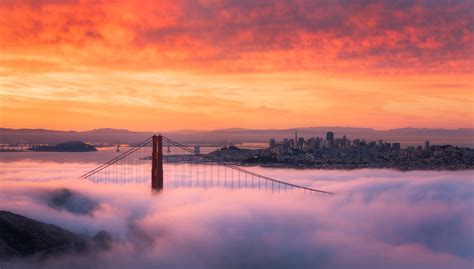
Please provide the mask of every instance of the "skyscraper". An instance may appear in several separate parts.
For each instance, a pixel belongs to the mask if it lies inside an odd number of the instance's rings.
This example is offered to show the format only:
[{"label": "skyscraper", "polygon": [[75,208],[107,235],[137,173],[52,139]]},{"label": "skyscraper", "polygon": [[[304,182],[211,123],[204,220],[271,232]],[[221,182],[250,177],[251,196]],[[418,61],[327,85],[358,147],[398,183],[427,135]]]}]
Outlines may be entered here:
[{"label": "skyscraper", "polygon": [[329,143],[331,146],[334,145],[334,133],[330,131],[328,132],[327,132],[326,136],[326,140],[330,142]]},{"label": "skyscraper", "polygon": [[295,135],[294,142],[295,140],[295,145],[297,148],[298,137],[296,129],[295,131]]},{"label": "skyscraper", "polygon": [[427,150],[429,150],[430,144],[430,142],[429,141],[425,141],[424,149]]},{"label": "skyscraper", "polygon": [[270,138],[269,145],[270,148],[274,148],[276,143],[275,139],[272,138],[271,140]]},{"label": "skyscraper", "polygon": [[298,140],[297,144],[299,149],[302,150],[303,150],[304,146],[304,143],[305,141],[303,137],[300,137]]}]

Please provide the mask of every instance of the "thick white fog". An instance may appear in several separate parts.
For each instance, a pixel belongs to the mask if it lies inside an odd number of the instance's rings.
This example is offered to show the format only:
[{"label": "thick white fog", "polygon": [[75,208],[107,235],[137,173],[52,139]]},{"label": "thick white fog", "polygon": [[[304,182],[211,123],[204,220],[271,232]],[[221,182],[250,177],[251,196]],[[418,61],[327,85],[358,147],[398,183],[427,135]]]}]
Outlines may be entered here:
[{"label": "thick white fog", "polygon": [[[474,186],[472,171],[452,172],[401,172],[390,170],[361,170],[349,171],[273,169],[253,168],[258,172],[304,185],[326,189],[338,193],[332,196],[309,195],[296,191],[275,194],[254,190],[234,190],[218,188],[177,188],[153,194],[148,185],[138,184],[123,185],[97,184],[77,179],[78,175],[96,165],[88,163],[62,163],[47,161],[18,160],[0,163],[0,208],[38,220],[54,224],[74,232],[93,236],[98,230],[106,230],[113,236],[114,242],[110,250],[90,254],[61,256],[40,261],[33,258],[15,260],[2,264],[7,268],[64,268],[72,266],[76,268],[337,268],[472,268],[474,264]],[[66,204],[53,204],[51,200],[65,189],[74,194]]]}]

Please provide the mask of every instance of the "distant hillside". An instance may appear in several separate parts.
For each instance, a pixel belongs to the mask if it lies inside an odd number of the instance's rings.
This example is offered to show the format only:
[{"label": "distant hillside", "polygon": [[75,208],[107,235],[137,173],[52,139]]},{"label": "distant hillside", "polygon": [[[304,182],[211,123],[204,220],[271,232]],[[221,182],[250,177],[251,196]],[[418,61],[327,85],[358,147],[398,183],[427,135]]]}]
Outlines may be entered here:
[{"label": "distant hillside", "polygon": [[115,144],[118,140],[122,143],[132,143],[144,140],[147,137],[151,136],[152,132],[135,132],[119,129],[97,129],[83,132],[71,131],[61,131],[38,129],[18,129],[0,128],[0,143],[11,144],[16,144],[20,143],[29,144],[46,144],[55,145],[59,143],[64,143],[70,141],[83,141],[88,143],[107,144]]},{"label": "distant hillside", "polygon": [[[182,130],[165,132],[163,134],[177,141],[189,143],[222,143],[226,141],[230,143],[255,142],[267,142],[270,138],[281,139],[286,137],[290,138],[294,137],[295,130],[298,132],[298,136],[308,138],[313,136],[325,137],[326,132],[333,131],[336,137],[341,137],[345,135],[350,139],[358,139],[376,140],[380,139],[405,143],[421,143],[425,140],[429,140],[436,143],[459,145],[470,145],[474,144],[474,129],[440,129],[418,128],[403,128],[387,130],[376,130],[368,128],[336,127],[307,127],[303,128],[277,129],[247,129],[237,128],[202,131],[198,130]],[[16,129],[0,128],[0,143],[13,144],[23,143],[26,144],[52,144],[63,143],[69,141],[81,141],[99,144],[103,143],[112,145],[119,141],[122,143],[137,143],[152,135],[152,132],[137,132],[121,129],[114,129],[106,128],[80,132],[74,131],[59,131],[39,129]]]}]

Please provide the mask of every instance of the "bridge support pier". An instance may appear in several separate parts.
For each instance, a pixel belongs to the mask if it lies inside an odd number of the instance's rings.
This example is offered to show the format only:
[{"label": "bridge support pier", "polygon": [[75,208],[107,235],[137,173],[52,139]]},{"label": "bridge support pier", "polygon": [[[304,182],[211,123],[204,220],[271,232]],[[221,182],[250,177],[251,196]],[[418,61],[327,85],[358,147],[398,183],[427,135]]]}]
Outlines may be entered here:
[{"label": "bridge support pier", "polygon": [[162,190],[163,188],[163,158],[162,141],[162,137],[161,135],[155,136],[157,135],[153,135],[152,140],[152,162],[151,181],[152,189],[155,190]]}]

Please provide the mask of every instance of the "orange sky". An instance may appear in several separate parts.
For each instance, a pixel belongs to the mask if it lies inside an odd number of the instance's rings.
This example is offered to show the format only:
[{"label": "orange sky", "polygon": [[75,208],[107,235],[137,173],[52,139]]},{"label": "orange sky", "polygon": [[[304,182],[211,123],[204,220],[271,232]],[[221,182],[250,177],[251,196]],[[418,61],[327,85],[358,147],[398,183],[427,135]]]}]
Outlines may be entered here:
[{"label": "orange sky", "polygon": [[383,129],[402,127],[440,127],[445,128],[474,127],[474,54],[474,5],[472,1],[419,1],[339,4],[335,1],[77,1],[70,0],[27,1],[0,0],[0,126],[15,128],[41,128],[67,130],[83,130],[106,127],[140,130],[207,129],[235,127],[258,128],[278,128],[312,126],[350,126]]}]

